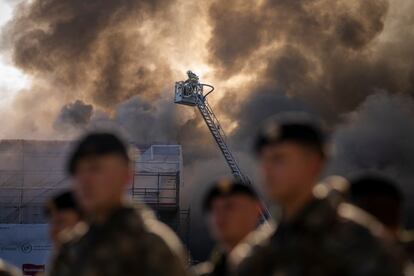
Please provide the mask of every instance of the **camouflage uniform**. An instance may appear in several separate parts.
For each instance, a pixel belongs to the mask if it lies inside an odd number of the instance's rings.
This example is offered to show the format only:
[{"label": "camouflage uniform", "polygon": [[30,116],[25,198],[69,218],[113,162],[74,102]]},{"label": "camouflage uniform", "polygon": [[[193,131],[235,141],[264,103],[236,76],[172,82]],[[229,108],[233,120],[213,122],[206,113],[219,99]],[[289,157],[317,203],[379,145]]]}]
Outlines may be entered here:
[{"label": "camouflage uniform", "polygon": [[302,210],[302,212],[289,222],[282,221],[276,231],[266,243],[255,248],[252,254],[243,261],[238,270],[237,274],[241,276],[248,275],[332,275],[338,276],[345,275],[373,275],[378,276],[385,275],[402,275],[400,268],[386,250],[381,242],[373,236],[367,228],[351,220],[352,211],[343,208],[335,207],[326,199],[315,199]]},{"label": "camouflage uniform", "polygon": [[222,276],[229,275],[229,271],[228,262],[227,263],[228,256],[223,250],[219,249],[214,249],[208,261],[198,264],[192,268],[192,272],[196,275],[201,276]]},{"label": "camouflage uniform", "polygon": [[193,267],[194,274],[201,276],[211,276],[232,275],[237,268],[243,260],[251,251],[257,245],[261,244],[269,238],[274,231],[275,227],[272,221],[268,221],[260,226],[241,241],[230,253],[226,253],[224,250],[219,247],[216,248],[211,255],[209,260],[205,262],[199,264]]},{"label": "camouflage uniform", "polygon": [[92,225],[86,228],[79,225],[74,229],[68,242],[63,245],[53,262],[50,276],[93,276],[164,275],[185,275],[183,250],[178,239],[166,226],[156,220],[150,211],[143,208],[122,207],[111,215],[104,225]]}]

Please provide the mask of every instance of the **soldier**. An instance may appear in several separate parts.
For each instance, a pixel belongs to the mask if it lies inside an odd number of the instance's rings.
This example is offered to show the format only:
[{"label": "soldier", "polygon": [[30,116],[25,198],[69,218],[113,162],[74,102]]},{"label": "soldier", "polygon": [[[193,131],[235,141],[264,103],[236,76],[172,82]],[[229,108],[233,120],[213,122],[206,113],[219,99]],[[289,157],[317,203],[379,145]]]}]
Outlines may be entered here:
[{"label": "soldier", "polygon": [[85,215],[88,225],[78,223],[54,260],[50,274],[54,276],[89,276],[98,275],[102,276],[129,275],[185,275],[183,250],[177,237],[164,225],[154,218],[151,212],[142,206],[134,208],[122,198],[125,190],[132,179],[132,169],[127,147],[122,141],[113,134],[105,133],[91,133],[80,140],[69,159],[68,166],[68,172],[74,177],[74,189],[76,197]]},{"label": "soldier", "polygon": [[236,252],[238,252],[238,247],[247,242],[249,235],[255,230],[259,223],[261,215],[261,204],[255,191],[250,187],[244,184],[239,180],[224,178],[215,182],[205,196],[203,204],[203,210],[207,215],[209,229],[212,236],[217,242],[217,245],[213,252],[209,261],[198,265],[194,269],[197,275],[208,275],[212,276],[227,275],[231,273],[238,261],[238,257]]},{"label": "soldier", "polygon": [[336,205],[327,197],[328,191],[325,186],[319,186],[315,191],[315,184],[318,182],[326,160],[325,143],[324,136],[317,123],[307,116],[302,114],[292,114],[282,117],[277,117],[269,119],[260,130],[255,146],[264,180],[264,189],[269,199],[278,204],[282,214],[275,232],[265,244],[256,248],[249,257],[245,259],[238,270],[238,275],[382,275],[401,275],[398,265],[387,253],[377,239],[363,226],[351,220],[353,212],[351,208]]},{"label": "soldier", "polygon": [[403,222],[402,218],[404,197],[397,185],[392,179],[376,174],[370,173],[366,173],[354,179],[351,183],[349,194],[349,198],[351,202],[371,215],[373,220],[380,224],[383,230],[380,237],[389,245],[388,247],[391,253],[395,255],[400,262],[402,267],[404,267],[406,275],[414,275],[414,266],[409,255],[409,247],[412,246],[412,240],[408,241],[404,240]]},{"label": "soldier", "polygon": [[349,196],[351,202],[370,214],[384,226],[386,230],[386,239],[394,240],[394,241],[398,240],[402,230],[402,220],[403,200],[403,196],[401,192],[393,181],[379,175],[370,174],[366,174],[358,177],[351,181]]},{"label": "soldier", "polygon": [[62,193],[55,196],[46,204],[45,211],[47,217],[49,222],[49,235],[52,241],[53,245],[56,249],[60,246],[60,241],[59,237],[65,231],[69,231],[75,227],[82,219],[82,213],[71,191],[66,191]]}]

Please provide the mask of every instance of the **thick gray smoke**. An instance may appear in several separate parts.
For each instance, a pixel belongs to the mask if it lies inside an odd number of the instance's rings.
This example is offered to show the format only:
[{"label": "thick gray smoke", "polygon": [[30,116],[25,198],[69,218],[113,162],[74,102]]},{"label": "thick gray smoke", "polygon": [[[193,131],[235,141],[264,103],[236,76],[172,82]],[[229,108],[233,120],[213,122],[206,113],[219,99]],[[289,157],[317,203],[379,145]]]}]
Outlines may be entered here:
[{"label": "thick gray smoke", "polygon": [[[238,119],[238,127],[232,134],[231,138],[233,141],[235,148],[247,152],[251,152],[252,145],[255,134],[261,122],[266,118],[279,113],[294,111],[312,113],[312,110],[301,100],[294,98],[287,97],[282,90],[275,92],[271,87],[260,89],[260,92],[251,97],[247,100],[240,103],[231,111],[231,115]],[[224,98],[221,103],[221,107],[228,103]]]},{"label": "thick gray smoke", "polygon": [[[374,0],[363,1],[355,0],[338,1],[312,0],[292,1],[288,0],[264,1],[259,5],[238,0],[225,1],[217,1],[210,7],[210,21],[213,28],[213,34],[209,43],[210,53],[210,60],[220,74],[230,77],[240,74],[255,74],[255,79],[247,89],[248,96],[238,97],[240,91],[230,91],[231,95],[226,97],[229,101],[221,106],[229,106],[237,97],[244,101],[245,108],[249,105],[258,106],[258,98],[262,93],[266,94],[261,104],[266,106],[271,94],[276,102],[284,96],[307,103],[329,122],[336,122],[341,114],[352,110],[368,96],[378,90],[412,95],[414,87],[414,62],[409,51],[404,50],[414,46],[414,36],[410,30],[413,26],[412,20],[406,25],[395,24],[393,16],[405,18],[403,12],[397,9],[400,3]],[[401,32],[408,34],[404,40],[398,40],[399,48],[404,51],[398,51],[392,33]],[[260,117],[261,109],[255,109],[254,120],[268,116],[267,108]],[[229,115],[235,120],[246,119],[238,113]],[[411,15],[412,10],[404,14]],[[274,112],[279,111],[276,105]]]},{"label": "thick gray smoke", "polygon": [[[89,1],[75,0],[40,0],[36,1],[23,2],[17,9],[13,20],[9,23],[4,32],[4,38],[6,45],[12,48],[12,54],[15,65],[37,78],[47,78],[56,87],[64,88],[60,93],[82,95],[85,99],[103,107],[108,108],[134,95],[150,95],[155,98],[161,91],[162,84],[157,77],[161,76],[167,81],[169,69],[155,52],[150,45],[146,45],[147,35],[145,31],[140,28],[151,19],[165,16],[174,1],[152,0]],[[163,22],[159,22],[158,27],[161,31]]]},{"label": "thick gray smoke", "polygon": [[85,127],[89,124],[93,111],[93,106],[85,103],[80,100],[76,100],[75,102],[64,105],[59,114],[53,126],[58,130],[63,131],[67,130],[67,127],[74,128],[79,128],[81,129]]},{"label": "thick gray smoke", "polygon": [[410,118],[414,118],[414,100],[408,96],[397,96],[382,92],[370,96],[354,111],[346,115],[344,123],[339,126],[333,137],[334,157],[327,172],[344,175],[351,178],[366,171],[380,173],[397,180],[400,187],[405,193],[407,208],[409,215],[407,219],[412,228],[414,224],[414,205],[411,199],[414,195],[414,157],[414,121]]}]

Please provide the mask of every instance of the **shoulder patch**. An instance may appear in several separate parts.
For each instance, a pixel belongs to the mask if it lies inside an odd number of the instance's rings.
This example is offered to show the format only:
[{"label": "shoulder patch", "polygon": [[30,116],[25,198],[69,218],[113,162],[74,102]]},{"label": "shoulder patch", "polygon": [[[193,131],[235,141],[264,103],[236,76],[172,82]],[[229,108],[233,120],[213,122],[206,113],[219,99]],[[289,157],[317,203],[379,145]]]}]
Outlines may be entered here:
[{"label": "shoulder patch", "polygon": [[254,231],[248,235],[245,239],[234,248],[229,255],[229,263],[231,268],[234,269],[247,257],[252,253],[253,249],[257,246],[265,246],[269,242],[270,238],[276,230],[276,225],[273,221],[269,221],[261,225]]}]

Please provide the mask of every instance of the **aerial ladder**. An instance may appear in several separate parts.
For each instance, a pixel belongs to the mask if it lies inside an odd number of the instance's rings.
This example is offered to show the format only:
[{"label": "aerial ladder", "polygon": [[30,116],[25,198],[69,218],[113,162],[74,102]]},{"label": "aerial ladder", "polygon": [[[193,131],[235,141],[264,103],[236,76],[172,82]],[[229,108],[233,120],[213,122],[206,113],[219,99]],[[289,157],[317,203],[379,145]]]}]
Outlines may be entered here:
[{"label": "aerial ladder", "polygon": [[[243,174],[237,162],[229,148],[226,142],[226,136],[218,120],[207,101],[207,96],[214,91],[214,87],[212,85],[201,83],[199,81],[199,77],[191,71],[187,71],[188,79],[184,81],[179,81],[175,83],[175,94],[174,103],[191,106],[197,106],[198,109],[209,129],[212,135],[225,159],[234,177],[242,181],[246,185],[251,185],[249,178]],[[264,204],[263,216],[265,219],[271,216]],[[204,87],[208,89],[208,91],[204,91]]]}]

